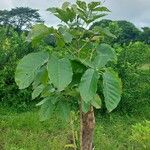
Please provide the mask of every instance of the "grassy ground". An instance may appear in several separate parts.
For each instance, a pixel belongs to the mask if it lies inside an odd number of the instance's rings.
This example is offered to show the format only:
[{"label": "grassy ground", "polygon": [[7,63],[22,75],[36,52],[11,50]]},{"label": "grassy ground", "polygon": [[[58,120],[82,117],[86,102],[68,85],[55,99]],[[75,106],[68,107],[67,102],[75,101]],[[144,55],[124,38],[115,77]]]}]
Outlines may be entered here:
[{"label": "grassy ground", "polygon": [[[10,111],[8,108],[4,108],[0,107],[0,150],[65,150],[65,145],[70,143],[71,130],[69,125],[63,122],[56,118],[53,118],[46,122],[41,123],[38,119],[38,114],[37,110],[31,112],[27,112],[19,114],[15,112]],[[94,139],[95,150],[141,150],[145,149],[150,150],[150,122],[144,120],[150,120],[150,114],[148,110],[149,107],[145,107],[144,112],[139,113],[139,115],[133,115],[131,116],[115,112],[110,115],[101,115],[97,113],[95,136]],[[149,113],[145,117],[144,113]]]}]

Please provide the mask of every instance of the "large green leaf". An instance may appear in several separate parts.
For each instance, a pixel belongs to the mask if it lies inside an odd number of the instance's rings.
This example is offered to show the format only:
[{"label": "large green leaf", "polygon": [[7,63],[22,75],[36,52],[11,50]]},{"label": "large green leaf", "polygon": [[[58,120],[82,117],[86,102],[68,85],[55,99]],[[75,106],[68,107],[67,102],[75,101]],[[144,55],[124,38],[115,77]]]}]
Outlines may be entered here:
[{"label": "large green leaf", "polygon": [[113,70],[107,69],[105,73],[103,75],[103,90],[105,101],[106,107],[108,110],[110,112],[117,107],[118,104],[121,98],[121,90],[122,92],[121,88],[122,90],[121,82],[120,78],[118,76]]},{"label": "large green leaf", "polygon": [[109,61],[116,61],[117,59],[116,54],[113,48],[107,44],[101,44],[97,47],[96,52],[97,50],[97,56],[94,58],[93,63],[96,69],[97,67],[98,69],[104,67],[108,62]]},{"label": "large green leaf", "polygon": [[58,57],[52,56],[51,57],[49,60],[48,65],[48,71],[49,77],[54,86],[60,91],[64,90],[70,83],[72,80],[72,76],[73,74],[71,64],[69,60],[65,58],[61,59],[56,58]]},{"label": "large green leaf", "polygon": [[45,37],[46,37],[51,34],[54,30],[53,28],[50,28],[43,24],[37,24],[33,26],[27,37],[27,41],[31,42],[32,40],[35,44],[35,42],[39,42],[41,40]]},{"label": "large green leaf", "polygon": [[59,28],[59,30],[63,37],[65,42],[67,43],[71,43],[71,42],[73,38],[72,34],[69,33],[68,28],[64,26],[63,28],[63,26]]},{"label": "large green leaf", "polygon": [[81,96],[84,102],[85,101],[87,103],[89,102],[95,97],[97,89],[97,84],[99,76],[97,72],[98,71],[96,71],[93,69],[88,69],[84,74],[81,79],[80,86],[79,84],[79,89]]},{"label": "large green leaf", "polygon": [[39,113],[41,122],[42,121],[44,121],[50,118],[52,115],[54,111],[55,107],[55,105],[53,105],[53,103],[51,101],[52,98],[50,97],[48,97],[46,98],[36,105],[39,106],[41,105],[40,112]]},{"label": "large green leaf", "polygon": [[36,53],[32,53],[26,56],[20,60],[17,66],[15,74],[15,80],[20,89],[23,89],[28,87],[33,81],[37,73],[37,70],[48,61],[48,58],[49,56],[47,52],[38,52]]},{"label": "large green leaf", "polygon": [[45,86],[41,84],[42,85],[37,86],[32,93],[32,99],[34,99],[38,97],[42,92]]}]

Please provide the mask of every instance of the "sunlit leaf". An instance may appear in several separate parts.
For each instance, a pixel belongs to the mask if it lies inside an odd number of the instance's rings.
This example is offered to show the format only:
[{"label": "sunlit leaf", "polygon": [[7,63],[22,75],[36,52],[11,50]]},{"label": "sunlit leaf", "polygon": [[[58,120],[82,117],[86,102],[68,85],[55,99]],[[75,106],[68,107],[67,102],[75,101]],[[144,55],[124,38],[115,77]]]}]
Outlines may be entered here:
[{"label": "sunlit leaf", "polygon": [[37,70],[44,64],[48,61],[49,56],[47,52],[36,52],[38,53],[33,53],[29,54],[21,59],[18,64],[16,69],[15,76],[15,80],[20,89],[22,89],[26,88],[33,82],[35,77],[37,74]]},{"label": "sunlit leaf", "polygon": [[57,57],[53,56],[49,59],[48,64],[48,71],[49,77],[51,81],[58,90],[61,91],[65,89],[70,83],[72,80],[72,76],[73,74],[71,64],[69,60],[64,58],[62,59],[58,59]]},{"label": "sunlit leaf", "polygon": [[97,84],[99,76],[97,72],[93,69],[88,69],[84,74],[81,79],[80,86],[79,84],[79,89],[81,97],[83,100],[84,101],[87,103],[89,102],[95,97],[97,89]]},{"label": "sunlit leaf", "polygon": [[120,101],[121,97],[122,88],[121,83],[121,81],[117,74],[111,69],[110,71],[110,69],[106,69],[106,71],[103,75],[103,90],[105,101],[106,107],[108,110],[110,112],[115,109]]},{"label": "sunlit leaf", "polygon": [[95,56],[93,63],[96,69],[97,67],[98,69],[103,67],[110,61],[116,61],[117,59],[116,54],[113,48],[107,44],[100,44],[97,48],[96,50],[97,52],[96,58]]}]

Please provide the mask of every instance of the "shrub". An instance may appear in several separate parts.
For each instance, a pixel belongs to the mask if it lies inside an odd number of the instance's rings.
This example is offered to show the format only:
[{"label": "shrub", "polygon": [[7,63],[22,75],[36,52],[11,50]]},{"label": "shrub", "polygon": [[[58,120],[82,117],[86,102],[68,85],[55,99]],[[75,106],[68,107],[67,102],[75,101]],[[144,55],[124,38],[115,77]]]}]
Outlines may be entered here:
[{"label": "shrub", "polygon": [[139,147],[146,149],[150,149],[150,121],[145,121],[141,123],[138,123],[132,126],[132,130],[131,141],[135,142],[136,143],[138,148],[141,148]]},{"label": "shrub", "polygon": [[11,37],[7,36],[6,35],[3,28],[0,28],[0,37],[1,35],[0,44],[1,44],[0,51],[1,52],[0,55],[0,103],[1,101],[2,105],[9,106],[19,109],[26,109],[30,102],[30,89],[20,91],[16,85],[15,81],[14,80],[14,75],[15,69],[18,59],[22,58],[24,55],[34,50],[27,44],[25,40],[26,38],[24,34],[24,32],[22,35],[18,36],[18,34],[14,31],[12,29],[11,33]]},{"label": "shrub", "polygon": [[144,64],[149,64],[150,56],[150,49],[149,45],[139,42],[134,42],[136,43],[131,43],[127,46],[122,47],[118,46],[117,45],[116,50],[118,54],[118,62],[116,66],[117,69],[122,79],[123,85],[123,92],[122,99],[120,105],[120,109],[122,109],[126,111],[128,113],[140,111],[138,110],[141,109],[141,105],[150,105],[149,96],[150,82],[149,71],[149,70],[144,69],[146,70],[141,69]]}]

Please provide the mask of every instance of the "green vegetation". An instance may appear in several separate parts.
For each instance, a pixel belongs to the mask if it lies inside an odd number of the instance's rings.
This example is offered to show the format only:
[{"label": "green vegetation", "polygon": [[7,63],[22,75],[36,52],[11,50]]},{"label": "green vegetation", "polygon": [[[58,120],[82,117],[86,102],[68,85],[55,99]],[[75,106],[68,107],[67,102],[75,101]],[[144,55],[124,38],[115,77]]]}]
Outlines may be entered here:
[{"label": "green vegetation", "polygon": [[[0,140],[0,146],[2,150],[36,150],[40,149],[45,150],[49,149],[54,150],[67,150],[66,145],[72,143],[71,128],[69,124],[63,122],[55,117],[54,117],[47,121],[43,122],[39,121],[38,113],[36,109],[23,113],[17,113],[10,110],[10,108],[6,108],[0,107],[0,135],[1,133]],[[95,149],[98,150],[102,149],[107,150],[125,150],[130,149],[141,150],[145,149],[148,150],[150,147],[149,142],[150,134],[149,129],[150,131],[150,123],[145,120],[150,120],[150,114],[149,109],[146,105],[142,105],[142,107],[135,113],[129,115],[123,114],[119,112],[115,112],[111,114],[101,114],[97,112],[96,126],[95,133],[94,141]]]},{"label": "green vegetation", "polygon": [[[111,46],[101,41],[102,36],[115,37],[111,33],[109,34],[101,28],[97,26],[90,30],[89,30],[88,26],[107,14],[106,13],[111,12],[99,2],[93,2],[87,3],[83,1],[76,1],[76,3],[72,4],[68,2],[64,2],[60,8],[56,7],[46,9],[51,12],[55,16],[60,19],[61,23],[58,25],[58,29],[50,28],[42,24],[35,25],[29,33],[28,40],[37,44],[39,44],[38,39],[44,40],[49,34],[53,35],[56,39],[56,45],[50,50],[44,50],[41,52],[31,53],[23,57],[19,62],[16,68],[15,76],[15,80],[20,90],[21,89],[25,89],[31,85],[33,90],[32,95],[32,100],[40,96],[43,100],[36,105],[40,107],[40,120],[44,121],[50,118],[54,114],[56,114],[67,121],[71,118],[71,111],[74,110],[71,106],[71,100],[74,99],[79,106],[77,112],[80,112],[80,150],[93,150],[93,133],[95,126],[95,120],[94,109],[100,109],[105,106],[110,114],[118,105],[121,99],[122,87],[121,79],[119,77],[117,73],[111,66],[107,66],[108,62],[113,64],[117,62],[117,54]],[[74,150],[78,148],[75,136],[75,132],[73,131],[73,143]],[[103,35],[101,35],[101,31],[103,31]]]},{"label": "green vegetation", "polygon": [[[74,139],[76,142],[77,147],[79,147],[79,136],[80,132],[79,121],[78,100],[76,97],[76,92],[66,89],[67,96],[62,100],[68,102],[72,109],[78,113],[71,112],[71,118],[66,122],[62,120],[58,117],[58,113],[62,118],[68,118],[65,112],[70,112],[67,108],[65,103],[58,105],[61,107],[61,111],[54,111],[54,116],[50,116],[49,120],[42,122],[38,121],[40,120],[38,109],[35,105],[42,100],[39,95],[43,87],[39,86],[32,94],[32,88],[30,85],[27,89],[19,90],[15,82],[15,69],[20,59],[29,54],[35,52],[43,55],[43,51],[47,51],[49,53],[53,53],[54,51],[58,58],[61,58],[69,52],[75,51],[70,45],[71,42],[75,42],[73,38],[81,35],[83,28],[77,33],[77,29],[72,32],[66,28],[60,27],[59,31],[53,28],[49,28],[42,24],[41,23],[31,27],[35,22],[42,22],[38,13],[38,10],[27,8],[18,8],[8,11],[0,11],[0,96],[0,150],[69,150],[74,149]],[[94,142],[95,150],[150,150],[150,74],[150,27],[144,27],[140,30],[133,24],[124,20],[115,21],[103,19],[88,26],[89,28],[82,38],[80,46],[85,43],[84,39],[89,38],[94,30],[99,33],[99,34],[90,40],[91,43],[106,43],[100,46],[107,46],[107,50],[109,49],[107,44],[110,45],[117,55],[117,62],[108,62],[105,66],[114,69],[122,80],[122,98],[117,108],[110,114],[107,111],[104,104],[104,97],[101,85],[102,78],[99,78],[98,87],[98,93],[102,100],[102,107],[99,111],[95,109],[96,125],[94,132]],[[76,70],[79,76],[73,79],[77,80],[74,84],[79,83],[78,77],[80,78],[87,68],[91,68],[91,64],[83,62],[79,63],[78,61],[74,63],[73,74]],[[20,17],[21,11],[24,17],[30,20],[29,24],[25,21],[22,26],[17,26],[17,23],[21,20],[15,20],[16,16],[22,20]],[[60,89],[60,90],[66,86],[67,81],[60,84],[55,80],[55,76],[53,76],[54,85]],[[84,47],[82,55],[82,59],[92,52],[87,49],[92,46],[90,45]],[[89,23],[90,19],[87,21],[82,10],[80,16],[85,22]],[[21,86],[23,88],[28,86],[29,82],[25,81]],[[34,12],[38,19],[34,20],[31,12]],[[101,103],[93,103],[98,108],[100,107]],[[81,9],[85,9],[84,3],[81,3]],[[97,56],[105,63],[101,55]],[[59,62],[58,68],[61,68],[62,62]],[[48,69],[57,69],[51,65]],[[69,3],[62,6],[66,9]],[[39,83],[35,82],[33,86],[36,87]],[[109,11],[104,6],[102,10]],[[45,57],[46,56],[39,57],[38,61]],[[80,24],[75,24],[74,26],[80,27]],[[101,65],[98,60],[96,66]],[[10,16],[11,12],[13,12],[14,16]],[[36,70],[35,66],[30,68]],[[55,74],[58,78],[62,77]],[[46,113],[49,117],[50,112]],[[55,10],[49,9],[50,12]],[[12,25],[9,20],[13,21]],[[22,27],[26,25],[26,29]],[[43,94],[47,95],[47,91]],[[41,119],[45,120],[45,116]],[[78,44],[74,43],[75,47]],[[51,34],[56,32],[58,34]],[[41,109],[42,111],[46,109]]]}]

